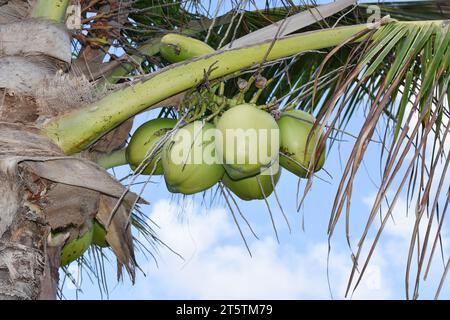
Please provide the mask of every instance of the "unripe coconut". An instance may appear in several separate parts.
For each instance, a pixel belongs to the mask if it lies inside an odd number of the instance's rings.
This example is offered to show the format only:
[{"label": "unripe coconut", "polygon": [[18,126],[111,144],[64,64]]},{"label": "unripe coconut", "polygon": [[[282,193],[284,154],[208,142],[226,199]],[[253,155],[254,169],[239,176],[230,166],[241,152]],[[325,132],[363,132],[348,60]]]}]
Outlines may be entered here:
[{"label": "unripe coconut", "polygon": [[177,131],[171,139],[165,143],[162,153],[162,163],[164,171],[164,177],[168,190],[173,193],[192,194],[206,190],[218,182],[222,177],[224,173],[224,169],[222,165],[218,163],[215,152],[215,129],[212,124],[199,121],[195,121]]},{"label": "unripe coconut", "polygon": [[82,256],[87,249],[88,249],[92,242],[94,229],[92,227],[91,229],[78,238],[73,240],[67,244],[62,248],[60,266],[64,266],[69,264]]},{"label": "unripe coconut", "polygon": [[281,175],[281,168],[271,173],[269,168],[261,174],[251,177],[246,178],[239,180],[234,180],[230,178],[228,174],[225,174],[222,180],[225,186],[226,186],[235,194],[241,199],[247,201],[259,199],[263,199],[269,197],[272,193]]},{"label": "unripe coconut", "polygon": [[237,180],[257,175],[273,164],[278,159],[279,145],[279,128],[274,118],[268,113],[248,104],[244,104],[233,107],[224,113],[217,123],[217,127],[219,136],[216,139],[216,146],[218,155],[223,162],[227,173],[231,178]]},{"label": "unripe coconut", "polygon": [[[281,166],[300,177],[306,177],[315,146],[318,140],[322,135],[319,131],[320,127],[316,127],[308,142],[308,137],[312,129],[315,119],[312,115],[306,112],[298,110],[292,110],[284,113],[279,120],[278,123],[280,130],[280,139],[281,144],[280,148],[281,154],[279,159]],[[325,159],[325,148],[323,148],[314,171],[318,171],[323,167]]]},{"label": "unripe coconut", "polygon": [[162,56],[167,60],[172,63],[174,63],[192,59],[200,56],[213,53],[215,50],[211,47],[205,43],[199,40],[181,35],[177,34],[167,34],[161,39],[160,50]]},{"label": "unripe coconut", "polygon": [[96,220],[94,220],[93,227],[93,234],[92,243],[100,247],[104,248],[109,246],[108,242],[106,240],[107,231],[106,230],[102,224],[101,224]]},{"label": "unripe coconut", "polygon": [[[126,155],[127,161],[132,169],[136,170],[145,158],[147,154],[149,154],[158,141],[170,130],[176,125],[177,121],[176,119],[161,118],[157,119],[154,119],[147,122],[140,126],[133,135],[126,150]],[[160,156],[161,150],[154,154],[153,158],[143,171],[142,174],[147,175],[153,174],[154,175],[159,175],[163,174],[163,169],[161,161],[156,162]]]}]

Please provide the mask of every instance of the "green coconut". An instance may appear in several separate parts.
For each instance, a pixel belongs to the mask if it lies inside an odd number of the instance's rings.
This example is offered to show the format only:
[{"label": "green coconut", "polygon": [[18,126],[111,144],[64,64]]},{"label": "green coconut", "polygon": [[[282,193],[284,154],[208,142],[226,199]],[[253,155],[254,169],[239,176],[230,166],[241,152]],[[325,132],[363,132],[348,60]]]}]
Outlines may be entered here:
[{"label": "green coconut", "polygon": [[103,225],[101,224],[96,220],[94,220],[93,229],[93,234],[92,243],[100,247],[104,248],[109,246],[109,245],[106,239],[107,232]]},{"label": "green coconut", "polygon": [[177,34],[167,34],[162,38],[160,46],[160,51],[162,56],[167,60],[172,63],[174,63],[192,59],[204,55],[213,53],[215,50],[211,47],[205,43],[199,40],[185,36]]},{"label": "green coconut", "polygon": [[63,266],[67,265],[79,258],[80,258],[89,247],[91,245],[93,237],[94,228],[92,228],[86,232],[79,238],[75,239],[68,243],[62,248],[60,265]]},{"label": "green coconut", "polygon": [[268,113],[248,104],[243,104],[233,107],[224,113],[217,123],[217,127],[220,138],[216,138],[216,147],[219,156],[222,160],[227,173],[232,179],[237,180],[257,175],[272,165],[278,159],[279,145],[279,132],[277,123],[273,117]]},{"label": "green coconut", "polygon": [[274,170],[271,173],[271,167],[261,174],[239,180],[235,180],[231,179],[229,175],[225,174],[222,181],[229,189],[241,199],[247,201],[267,198],[271,195],[281,175],[281,168],[278,168],[278,170]]},{"label": "green coconut", "polygon": [[[315,146],[318,140],[322,138],[319,128],[317,126],[308,143],[308,137],[312,129],[315,119],[312,115],[306,112],[298,110],[292,110],[284,113],[278,121],[278,125],[280,129],[280,163],[282,167],[300,177],[306,177]],[[325,160],[325,148],[323,148],[316,165],[314,171],[318,171],[323,167]]]},{"label": "green coconut", "polygon": [[[176,119],[160,118],[151,120],[145,123],[138,128],[131,138],[126,150],[126,155],[127,161],[132,169],[135,171],[144,160],[146,156],[163,136],[176,125],[177,121]],[[153,158],[143,171],[142,174],[147,175],[159,175],[163,174],[163,168],[161,162],[157,160],[160,156],[161,149],[153,157]]]},{"label": "green coconut", "polygon": [[215,140],[215,130],[212,124],[199,121],[195,121],[177,131],[171,139],[166,142],[162,151],[162,164],[164,171],[164,177],[168,190],[173,193],[192,194],[200,192],[208,189],[218,182],[222,177],[224,173],[224,168],[216,159],[214,138]]}]

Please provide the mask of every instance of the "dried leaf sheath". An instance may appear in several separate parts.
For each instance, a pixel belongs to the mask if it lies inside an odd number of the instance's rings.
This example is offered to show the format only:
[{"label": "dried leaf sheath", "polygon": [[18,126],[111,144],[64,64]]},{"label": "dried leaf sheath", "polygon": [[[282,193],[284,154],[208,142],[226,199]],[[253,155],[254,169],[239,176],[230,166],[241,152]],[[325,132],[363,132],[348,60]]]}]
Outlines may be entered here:
[{"label": "dried leaf sheath", "polygon": [[[40,239],[46,239],[49,231],[70,233],[67,241],[73,240],[90,228],[94,217],[98,216],[104,219],[126,189],[101,168],[87,160],[79,158],[69,158],[62,155],[57,147],[35,129],[12,124],[0,123],[0,164],[2,180],[1,187],[3,196],[1,197],[2,219],[0,226],[0,244],[5,246],[4,253],[12,256],[8,258],[2,255],[2,263],[16,257],[21,258],[10,266],[0,265],[0,274],[14,278],[16,271],[12,266],[29,255],[44,266],[47,252],[51,249]],[[135,263],[131,232],[128,224],[127,208],[136,201],[137,196],[129,192],[125,198],[123,205],[119,207],[121,214],[115,215],[107,236],[118,258],[118,271],[124,265],[133,280],[135,275]],[[29,281],[34,290],[27,290],[28,296],[23,292],[10,292],[17,289],[17,282],[13,288],[5,284],[0,290],[0,295],[14,295],[21,299],[36,299],[41,292],[34,291],[41,286],[33,286],[33,282]],[[17,236],[31,234],[32,241],[25,238],[21,240],[15,239],[17,228]],[[32,274],[38,279],[43,269],[35,268]],[[54,265],[52,270],[60,266]],[[105,207],[105,201],[110,204]]]}]

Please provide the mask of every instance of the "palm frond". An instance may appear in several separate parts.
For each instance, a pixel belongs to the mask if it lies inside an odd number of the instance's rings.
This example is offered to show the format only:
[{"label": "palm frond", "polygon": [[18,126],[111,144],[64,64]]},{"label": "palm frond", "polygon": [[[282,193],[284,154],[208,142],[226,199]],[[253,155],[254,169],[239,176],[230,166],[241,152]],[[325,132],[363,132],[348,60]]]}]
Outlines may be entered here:
[{"label": "palm frond", "polygon": [[[441,157],[445,164],[439,185],[443,184],[448,166],[449,151],[444,147],[450,123],[447,95],[449,82],[450,42],[449,24],[445,22],[429,22],[425,23],[399,22],[385,26],[373,34],[371,43],[355,62],[355,66],[345,81],[338,82],[337,89],[324,103],[318,115],[318,122],[328,123],[331,118],[331,128],[342,122],[342,113],[347,110],[356,108],[358,99],[364,98],[370,107],[364,123],[345,167],[334,203],[329,225],[329,234],[331,238],[341,216],[345,212],[346,226],[350,224],[350,205],[353,194],[353,185],[366,151],[382,116],[387,116],[389,121],[394,121],[393,130],[385,138],[384,144],[387,149],[382,169],[381,184],[365,227],[359,241],[349,282],[348,294],[355,279],[354,289],[358,286],[365,271],[386,223],[390,217],[393,209],[406,185],[415,164],[420,175],[415,188],[421,191],[417,197],[416,212],[416,226],[412,233],[408,270],[410,270],[413,252],[416,247],[418,236],[418,226],[428,205],[432,205],[430,224],[432,223],[440,197],[441,187],[433,195],[430,192],[438,162]],[[394,192],[394,196],[368,253],[358,276],[356,276],[366,238],[388,192]],[[418,248],[419,261],[413,297],[417,297],[420,276],[427,248],[427,244],[431,226],[429,226],[422,246]],[[434,140],[433,156],[430,160],[426,153],[428,139]],[[395,98],[400,90],[402,97],[399,104]],[[326,137],[332,135],[332,130],[328,130]],[[347,235],[350,244],[349,230],[347,226]],[[407,154],[412,154],[412,159],[407,159]],[[370,94],[367,93],[365,87],[370,88]]]}]

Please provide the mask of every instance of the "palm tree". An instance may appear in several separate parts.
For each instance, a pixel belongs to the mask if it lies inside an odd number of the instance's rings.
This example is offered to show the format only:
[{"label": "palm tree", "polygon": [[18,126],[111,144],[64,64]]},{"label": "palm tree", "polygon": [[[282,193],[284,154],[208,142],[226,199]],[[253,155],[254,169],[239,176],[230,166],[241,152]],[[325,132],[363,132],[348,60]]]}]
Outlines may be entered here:
[{"label": "palm tree", "polygon": [[[407,189],[410,202],[415,201],[416,226],[412,232],[406,280],[410,278],[409,269],[416,263],[413,287],[406,281],[406,297],[418,298],[420,278],[426,274],[434,253],[441,248],[440,235],[450,196],[448,182],[445,178],[450,158],[445,143],[450,126],[449,99],[450,45],[449,6],[443,1],[397,2],[359,5],[354,0],[342,0],[318,6],[313,2],[296,7],[291,1],[272,1],[270,7],[257,8],[254,1],[208,1],[120,0],[34,0],[0,0],[0,88],[1,92],[0,127],[0,209],[0,299],[56,299],[62,250],[72,243],[79,243],[98,223],[106,229],[106,239],[117,259],[119,279],[124,268],[134,282],[136,266],[134,250],[139,243],[132,235],[132,227],[141,233],[154,245],[162,245],[138,205],[147,202],[104,170],[125,163],[124,151],[135,116],[152,109],[161,109],[160,117],[206,118],[214,115],[215,110],[201,108],[198,98],[228,101],[234,97],[253,97],[253,102],[265,109],[280,109],[281,114],[290,109],[300,109],[316,114],[315,127],[320,127],[331,148],[357,110],[365,108],[366,116],[342,176],[331,214],[328,232],[331,239],[338,221],[345,219],[348,238],[352,187],[368,146],[379,129],[384,130],[380,159],[383,169],[380,187],[357,248],[347,292],[356,289],[400,194]],[[181,52],[188,49],[179,44],[165,43],[170,32],[203,40],[216,50],[172,65],[160,52],[164,43]],[[362,256],[364,241],[379,211],[382,222],[367,256]],[[313,154],[302,202],[313,184],[315,159]],[[428,217],[425,235],[418,233],[419,222]],[[250,86],[257,79],[270,79],[261,87]],[[315,155],[320,154],[326,144],[315,143]],[[388,212],[380,212],[383,201],[388,203]],[[145,160],[147,164],[154,158],[153,151]],[[448,259],[441,284],[450,266]],[[248,85],[236,86],[237,78]],[[436,167],[444,165],[440,177]],[[431,148],[433,157],[425,156]]]}]

